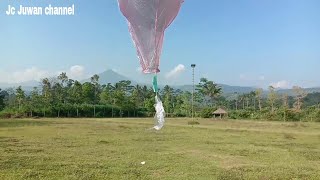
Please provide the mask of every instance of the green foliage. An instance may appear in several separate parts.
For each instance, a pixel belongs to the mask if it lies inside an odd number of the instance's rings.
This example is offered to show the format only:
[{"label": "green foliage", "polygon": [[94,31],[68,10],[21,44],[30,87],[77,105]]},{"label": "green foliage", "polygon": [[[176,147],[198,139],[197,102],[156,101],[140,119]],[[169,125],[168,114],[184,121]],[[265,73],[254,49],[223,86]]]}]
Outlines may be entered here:
[{"label": "green foliage", "polygon": [[0,119],[5,119],[10,118],[14,116],[14,112],[5,110],[1,111],[0,112]]},{"label": "green foliage", "polygon": [[314,93],[310,93],[305,97],[303,101],[304,101],[303,107],[305,108],[310,107],[316,105],[320,105],[320,92],[316,92]]},{"label": "green foliage", "polygon": [[255,112],[249,109],[248,110],[244,109],[246,110],[231,111],[229,114],[229,117],[232,119],[256,119],[256,115]]},{"label": "green foliage", "polygon": [[303,118],[302,116],[303,120],[303,121],[318,122],[320,122],[320,108],[319,110],[318,106],[313,106],[306,108],[304,111]]},{"label": "green foliage", "polygon": [[262,116],[263,120],[274,121],[279,120],[278,115],[277,117],[277,113],[273,112],[269,111],[271,112],[264,113]]},{"label": "green foliage", "polygon": [[217,85],[217,84],[212,81],[208,81],[206,78],[202,78],[201,77],[200,82],[197,86],[197,90],[198,90],[201,95],[202,93],[204,100],[206,96],[210,98],[210,103],[212,107],[216,99],[221,95],[222,91],[221,87]]},{"label": "green foliage", "polygon": [[0,89],[0,111],[2,111],[4,109],[5,105],[4,100],[5,96],[5,92],[1,90],[1,87]]},{"label": "green foliage", "polygon": [[212,112],[213,113],[216,109],[217,111],[217,108],[203,108],[200,113],[200,117],[203,118],[212,118],[213,116]]},{"label": "green foliage", "polygon": [[[62,73],[55,78],[45,78],[41,80],[41,87],[35,88],[30,92],[27,93],[20,87],[13,89],[0,90],[0,107],[1,117],[9,118],[12,117],[112,117],[150,117],[154,115],[155,94],[151,87],[137,85],[132,86],[130,81],[120,81],[114,84],[103,85],[99,84],[99,76],[95,75],[90,78],[91,81],[83,83],[68,78],[66,73]],[[158,95],[161,99],[168,117],[192,117],[192,109],[196,117],[208,118],[212,117],[212,113],[216,107],[224,107],[229,113],[229,118],[234,119],[247,119],[281,121],[309,121],[316,122],[320,121],[320,93],[311,93],[306,96],[305,92],[300,88],[295,89],[296,93],[295,97],[280,94],[271,86],[268,96],[264,96],[261,89],[244,94],[234,93],[232,96],[226,97],[221,96],[222,91],[220,87],[212,81],[202,77],[192,97],[192,92],[176,90],[168,85],[159,91]]]}]

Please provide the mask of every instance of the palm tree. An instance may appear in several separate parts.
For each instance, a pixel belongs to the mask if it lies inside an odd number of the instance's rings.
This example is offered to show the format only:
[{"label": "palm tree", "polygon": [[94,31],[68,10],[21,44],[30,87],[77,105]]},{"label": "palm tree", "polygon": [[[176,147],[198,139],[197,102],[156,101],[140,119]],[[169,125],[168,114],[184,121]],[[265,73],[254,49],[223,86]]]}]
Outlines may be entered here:
[{"label": "palm tree", "polygon": [[69,97],[72,104],[76,106],[77,116],[78,118],[79,116],[79,105],[83,103],[84,101],[83,90],[82,85],[79,81],[75,81],[73,85],[70,88],[69,93],[68,93],[70,97]]},{"label": "palm tree", "polygon": [[286,112],[289,107],[288,102],[288,94],[283,94],[282,98],[283,102],[283,106],[284,116],[284,121],[286,121]]},{"label": "palm tree", "polygon": [[294,104],[294,107],[296,111],[300,111],[302,107],[303,103],[303,99],[307,96],[307,92],[305,90],[298,86],[294,86],[293,89],[294,92],[296,96],[295,97],[296,100]]},{"label": "palm tree", "polygon": [[200,81],[199,85],[197,85],[197,90],[204,96],[206,96],[210,98],[212,105],[213,105],[214,101],[215,103],[216,98],[220,96],[222,92],[222,91],[221,87],[216,84],[212,81],[209,81],[205,78],[201,78]]},{"label": "palm tree", "polygon": [[4,101],[5,97],[5,93],[7,92],[1,90],[1,87],[0,89],[0,111],[4,109],[5,105]]},{"label": "palm tree", "polygon": [[96,111],[97,95],[100,87],[98,86],[100,86],[99,83],[99,76],[96,74],[94,75],[90,78],[91,80],[92,85],[93,83],[94,89],[94,103],[93,101],[94,105],[94,118],[96,115]]},{"label": "palm tree", "polygon": [[170,113],[170,108],[172,108],[172,103],[174,91],[174,89],[167,85],[166,85],[162,91],[162,95],[164,100],[164,105],[166,109],[167,113]]},{"label": "palm tree", "polygon": [[256,92],[255,91],[251,91],[250,93],[250,97],[253,103],[253,109],[256,110],[256,97],[255,99],[256,95]]},{"label": "palm tree", "polygon": [[26,96],[25,97],[25,93],[22,89],[20,85],[16,90],[16,97],[18,101],[18,107],[20,112],[21,108],[21,107],[23,103]]},{"label": "palm tree", "polygon": [[139,85],[137,85],[133,87],[133,89],[131,97],[132,104],[134,105],[134,116],[136,116],[136,110],[140,108],[141,107],[142,107],[144,100],[142,89],[143,88]]},{"label": "palm tree", "polygon": [[43,97],[42,104],[43,102],[42,106],[44,118],[46,115],[46,110],[49,106],[50,107],[52,96],[52,89],[51,85],[52,87],[50,80],[47,78],[43,79],[42,80],[42,99]]},{"label": "palm tree", "polygon": [[268,101],[271,107],[271,112],[274,113],[274,106],[277,99],[277,94],[274,87],[273,86],[269,86],[269,90]]},{"label": "palm tree", "polygon": [[60,80],[63,87],[64,86],[66,85],[64,84],[68,82],[68,77],[66,73],[64,72],[63,72],[58,76],[58,80]]},{"label": "palm tree", "polygon": [[263,90],[260,88],[261,89],[257,89],[255,93],[255,96],[258,101],[258,106],[260,111],[262,111],[262,107],[261,103],[262,95]]},{"label": "palm tree", "polygon": [[242,102],[242,109],[245,109],[245,94],[241,94],[240,96],[239,94],[239,102]]}]

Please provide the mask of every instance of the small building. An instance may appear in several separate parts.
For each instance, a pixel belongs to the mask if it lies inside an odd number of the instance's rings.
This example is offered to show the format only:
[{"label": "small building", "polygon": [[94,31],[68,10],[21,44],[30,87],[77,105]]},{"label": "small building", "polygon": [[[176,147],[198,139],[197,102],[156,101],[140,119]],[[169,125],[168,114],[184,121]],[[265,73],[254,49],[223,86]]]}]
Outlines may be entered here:
[{"label": "small building", "polygon": [[221,108],[217,109],[217,110],[213,112],[213,117],[215,118],[219,117],[217,118],[223,119],[221,118],[226,118],[228,115],[227,111]]}]

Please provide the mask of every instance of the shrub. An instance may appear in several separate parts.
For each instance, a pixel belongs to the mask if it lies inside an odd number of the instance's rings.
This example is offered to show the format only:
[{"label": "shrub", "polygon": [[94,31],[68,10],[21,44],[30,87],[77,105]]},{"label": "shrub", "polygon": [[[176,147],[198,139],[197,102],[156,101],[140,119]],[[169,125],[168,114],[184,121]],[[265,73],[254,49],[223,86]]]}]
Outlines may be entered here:
[{"label": "shrub", "polygon": [[211,118],[213,116],[212,113],[212,112],[216,110],[216,108],[205,108],[203,109],[202,109],[200,113],[200,117],[205,118]]},{"label": "shrub", "polygon": [[188,121],[188,125],[198,125],[201,124],[197,121]]},{"label": "shrub", "polygon": [[8,119],[12,117],[14,115],[9,112],[0,112],[0,118],[4,119]]},{"label": "shrub", "polygon": [[285,118],[289,121],[300,121],[302,117],[302,113],[301,112],[297,112],[292,110],[287,110],[286,113],[287,118]]}]

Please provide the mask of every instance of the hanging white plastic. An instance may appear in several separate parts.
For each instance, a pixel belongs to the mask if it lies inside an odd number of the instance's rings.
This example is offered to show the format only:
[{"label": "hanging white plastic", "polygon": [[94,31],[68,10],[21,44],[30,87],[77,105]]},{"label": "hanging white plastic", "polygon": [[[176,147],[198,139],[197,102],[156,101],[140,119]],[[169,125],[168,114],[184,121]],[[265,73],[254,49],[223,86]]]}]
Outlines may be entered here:
[{"label": "hanging white plastic", "polygon": [[160,130],[164,125],[165,121],[165,112],[162,102],[158,96],[156,94],[155,101],[156,99],[156,104],[154,105],[156,112],[155,118],[156,120],[156,124],[153,128],[156,130]]}]

